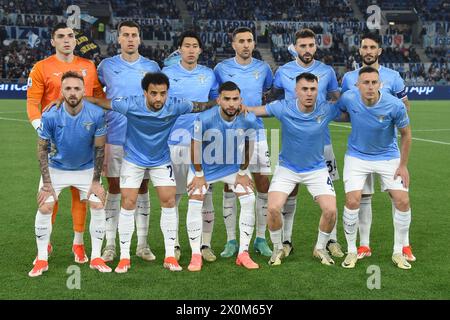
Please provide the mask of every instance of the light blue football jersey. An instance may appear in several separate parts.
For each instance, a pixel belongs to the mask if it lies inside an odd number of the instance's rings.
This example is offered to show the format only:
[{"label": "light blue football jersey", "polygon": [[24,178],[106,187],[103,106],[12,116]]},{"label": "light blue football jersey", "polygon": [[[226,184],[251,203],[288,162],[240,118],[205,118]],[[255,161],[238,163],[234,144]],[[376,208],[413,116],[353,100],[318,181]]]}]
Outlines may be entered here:
[{"label": "light blue football jersey", "polygon": [[[100,82],[106,87],[106,95],[109,100],[118,97],[141,95],[143,90],[141,86],[141,81],[144,75],[148,72],[160,72],[159,65],[154,61],[141,56],[135,62],[127,62],[119,55],[104,59],[98,66],[98,74]],[[126,117],[116,112],[107,112],[107,144],[123,145],[125,141],[126,131]]]},{"label": "light blue football jersey", "polygon": [[[218,97],[218,84],[213,70],[201,65],[197,65],[192,71],[186,70],[180,62],[163,68],[163,72],[169,77],[170,84],[169,93],[170,96],[186,99],[190,101],[201,102],[207,102]],[[169,145],[178,145],[189,146],[191,142],[191,135],[196,115],[188,114],[179,117],[176,121],[173,127],[168,140]]]},{"label": "light blue football jersey", "polygon": [[[293,61],[289,62],[278,68],[275,74],[274,87],[284,90],[285,99],[296,99],[295,86],[296,88],[296,77],[302,73],[308,72],[318,76],[318,92],[317,101],[326,101],[329,93],[338,91],[338,84],[334,68],[319,61],[315,60],[311,66],[307,68],[302,67],[297,60]],[[331,144],[331,137],[328,129],[326,129],[325,145]]]},{"label": "light blue football jersey", "polygon": [[[407,96],[406,91],[406,87],[403,80],[398,72],[392,69],[381,66],[378,68],[381,85],[381,90],[385,91],[394,96],[401,99]],[[349,90],[353,89],[357,90],[356,84],[357,84],[360,68],[349,72],[345,73],[342,80],[342,87],[341,92],[343,93]]]},{"label": "light blue football jersey", "polygon": [[166,164],[170,162],[170,154],[167,142],[170,132],[178,116],[192,111],[193,106],[192,102],[180,98],[169,97],[163,107],[158,111],[152,111],[147,106],[145,97],[141,95],[114,99],[111,104],[113,110],[126,116],[127,120],[127,128],[126,141],[124,147],[125,154],[124,159],[136,165],[144,167],[154,167]]},{"label": "light blue football jersey", "polygon": [[366,106],[363,102],[359,91],[355,90],[349,90],[342,95],[337,104],[342,111],[348,112],[351,120],[352,128],[348,141],[348,145],[346,154],[364,160],[376,161],[379,160],[389,160],[399,158],[400,154],[397,142],[396,133],[396,128],[403,128],[409,125],[409,120],[405,105],[401,100],[387,93],[381,93],[379,101],[374,105],[370,107]]},{"label": "light blue football jersey", "polygon": [[[238,172],[241,164],[245,161],[242,155],[246,139],[253,142],[256,138],[257,127],[256,122],[256,117],[253,113],[249,113],[246,117],[242,114],[237,116],[233,121],[229,122],[223,119],[220,113],[220,107],[216,107],[198,114],[194,127],[193,136],[196,141],[202,141],[202,168],[204,172],[206,181],[210,182]],[[191,164],[191,170],[195,171],[194,166]]]},{"label": "light blue football jersey", "polygon": [[[273,81],[273,75],[269,65],[266,62],[253,58],[250,64],[246,65],[239,64],[234,57],[225,60],[217,64],[214,70],[218,82],[221,84],[228,81],[231,81],[237,84],[241,91],[241,95],[244,105],[251,106],[258,106],[262,105],[262,99],[263,93],[267,91],[272,87]],[[264,124],[261,118],[257,117],[257,123],[260,134],[258,135],[258,139],[265,139]]]},{"label": "light blue football jersey", "polygon": [[292,171],[299,173],[312,171],[324,168],[326,168],[324,156],[325,137],[329,122],[340,116],[340,111],[337,105],[324,101],[318,101],[311,113],[305,113],[301,111],[298,106],[298,99],[290,99],[288,100],[277,100],[266,105],[266,111],[269,115],[277,118],[281,123],[282,146],[279,156],[279,165],[287,168]]},{"label": "light blue football jersey", "polygon": [[40,138],[50,141],[52,145],[52,151],[49,155],[49,166],[61,170],[83,170],[93,168],[94,164],[94,144],[95,138],[106,135],[105,113],[101,108],[83,100],[83,106],[80,112],[74,116],[70,115],[66,110],[65,102],[60,108],[53,108],[42,114],[41,129],[38,131]]}]

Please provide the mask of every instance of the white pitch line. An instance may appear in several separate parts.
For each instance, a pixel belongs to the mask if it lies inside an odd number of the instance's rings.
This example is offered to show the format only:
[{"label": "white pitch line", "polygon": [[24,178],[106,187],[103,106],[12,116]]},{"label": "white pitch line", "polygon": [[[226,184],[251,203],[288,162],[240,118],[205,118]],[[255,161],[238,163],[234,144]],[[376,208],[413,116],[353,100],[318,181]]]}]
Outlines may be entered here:
[{"label": "white pitch line", "polygon": [[0,117],[0,120],[13,121],[24,122],[28,122],[30,121],[22,119],[18,119],[6,118]]},{"label": "white pitch line", "polygon": [[415,132],[433,132],[446,131],[450,131],[450,129],[414,129],[413,127],[412,131]]},{"label": "white pitch line", "polygon": [[16,114],[25,113],[24,111],[0,111],[0,114]]}]

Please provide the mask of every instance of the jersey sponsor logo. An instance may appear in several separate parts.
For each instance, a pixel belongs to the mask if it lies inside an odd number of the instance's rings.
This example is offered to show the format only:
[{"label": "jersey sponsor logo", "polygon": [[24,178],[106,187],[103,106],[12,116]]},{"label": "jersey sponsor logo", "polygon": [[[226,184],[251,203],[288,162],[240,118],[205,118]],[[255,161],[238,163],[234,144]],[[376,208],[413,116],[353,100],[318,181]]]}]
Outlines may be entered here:
[{"label": "jersey sponsor logo", "polygon": [[236,75],[234,74],[228,74],[229,77],[234,77]]},{"label": "jersey sponsor logo", "polygon": [[83,125],[87,131],[90,131],[91,127],[95,124],[92,122],[83,122]]},{"label": "jersey sponsor logo", "polygon": [[178,79],[174,78],[172,80],[176,82],[180,81],[182,79]]},{"label": "jersey sponsor logo", "polygon": [[115,70],[112,71],[116,74],[120,74],[122,72],[119,70],[117,71]]}]

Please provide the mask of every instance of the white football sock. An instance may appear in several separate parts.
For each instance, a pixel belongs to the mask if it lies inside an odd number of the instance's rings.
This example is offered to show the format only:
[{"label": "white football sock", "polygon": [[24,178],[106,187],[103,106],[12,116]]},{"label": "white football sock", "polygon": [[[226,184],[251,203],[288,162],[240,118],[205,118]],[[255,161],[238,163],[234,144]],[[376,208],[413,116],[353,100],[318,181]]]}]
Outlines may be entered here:
[{"label": "white football sock", "polygon": [[262,238],[265,239],[266,230],[267,222],[267,214],[268,194],[266,193],[259,193],[259,191],[256,200],[256,237]]},{"label": "white football sock", "polygon": [[315,248],[318,250],[325,249],[326,247],[326,245],[330,239],[330,233],[328,233],[324,232],[319,229],[318,231],[318,235],[317,242]]},{"label": "white football sock", "polygon": [[178,227],[177,225],[176,208],[165,208],[161,207],[161,216],[160,225],[164,238],[165,253],[165,257],[174,257],[174,249],[176,237]]},{"label": "white football sock", "polygon": [[245,251],[248,251],[250,242],[253,234],[255,222],[255,209],[254,211],[255,203],[255,196],[252,192],[251,194],[245,195],[240,196],[239,199],[241,207],[239,222],[240,239],[239,248],[239,254]]},{"label": "white football sock", "polygon": [[96,258],[101,257],[101,249],[103,241],[105,234],[106,223],[105,218],[106,214],[104,209],[96,209],[90,208],[91,215],[90,220],[90,226],[91,244],[92,248],[91,255],[91,261]]},{"label": "white football sock", "polygon": [[106,245],[108,246],[112,245],[115,246],[115,241],[117,232],[119,216],[120,212],[120,206],[121,194],[112,194],[108,192],[107,194],[105,207],[106,221],[106,241],[107,241]]},{"label": "white football sock", "polygon": [[[395,206],[394,201],[391,198],[392,208],[392,214],[393,220],[394,222],[396,209]],[[404,240],[404,245],[402,246],[406,247],[410,245],[409,240],[409,232],[408,232],[405,237]]]},{"label": "white football sock", "polygon": [[356,243],[357,231],[358,220],[359,208],[354,210],[351,210],[344,206],[343,223],[344,227],[344,231],[347,242],[348,248],[348,253],[357,253]]},{"label": "white football sock", "polygon": [[372,219],[372,203],[371,205],[372,196],[368,197],[362,197],[360,202],[359,221],[359,227],[360,245],[370,247],[370,234]]},{"label": "white football sock", "polygon": [[223,191],[223,214],[227,235],[227,242],[236,239],[236,226],[237,214],[236,197],[234,192],[227,192]]},{"label": "white football sock", "polygon": [[202,230],[202,209],[203,203],[202,201],[194,200],[190,199],[188,205],[188,210],[186,222],[188,235],[190,244],[192,250],[192,254],[200,254],[200,249]]},{"label": "white football sock", "polygon": [[176,212],[176,224],[177,228],[176,233],[176,238],[174,246],[180,247],[179,240],[179,227],[180,223],[179,222],[179,205],[181,201],[182,195],[180,194],[176,194],[176,208],[175,206]]},{"label": "white football sock", "polygon": [[411,210],[403,212],[397,209],[394,216],[394,253],[402,253],[402,249],[405,244],[406,238],[408,234],[411,221]]},{"label": "white football sock", "polygon": [[120,245],[120,259],[130,259],[130,247],[132,236],[134,232],[134,219],[135,209],[131,210],[127,210],[121,207],[119,218],[118,226]]},{"label": "white football sock", "polygon": [[43,260],[48,261],[48,253],[47,248],[50,240],[50,236],[52,231],[52,222],[51,224],[52,213],[46,214],[41,213],[38,209],[36,214],[35,221],[35,232],[36,240],[38,251],[38,260]]},{"label": "white football sock", "polygon": [[296,202],[297,195],[293,196],[288,196],[287,200],[282,210],[283,226],[283,233],[282,238],[283,242],[286,241],[292,242],[292,238],[293,224],[296,211]]},{"label": "white football sock", "polygon": [[211,186],[210,187],[204,198],[202,212],[202,221],[203,225],[202,230],[202,247],[203,245],[211,247],[211,241],[213,229],[214,227],[215,213],[213,205],[213,194]]},{"label": "white football sock", "polygon": [[149,243],[147,241],[149,225],[150,211],[150,204],[149,200],[148,193],[144,194],[138,194],[136,206],[135,216],[137,235],[138,240],[137,245],[138,247],[145,246]]},{"label": "white football sock", "polygon": [[274,231],[271,231],[269,228],[270,237],[273,244],[274,251],[277,250],[283,249],[282,238],[282,228],[279,229]]}]

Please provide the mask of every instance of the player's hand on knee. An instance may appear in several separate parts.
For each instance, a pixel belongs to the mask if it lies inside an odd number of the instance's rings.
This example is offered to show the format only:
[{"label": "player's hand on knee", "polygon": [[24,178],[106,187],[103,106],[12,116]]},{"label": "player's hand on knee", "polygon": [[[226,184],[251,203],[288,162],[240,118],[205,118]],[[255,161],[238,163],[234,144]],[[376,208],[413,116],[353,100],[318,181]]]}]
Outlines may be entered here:
[{"label": "player's hand on knee", "polygon": [[399,166],[396,171],[394,175],[394,180],[399,176],[401,177],[403,186],[406,188],[410,187],[409,186],[409,174],[408,170],[406,166]]},{"label": "player's hand on knee", "polygon": [[246,174],[244,175],[237,174],[234,186],[235,188],[239,185],[240,185],[244,188],[244,192],[247,194],[249,193],[248,190],[248,189],[252,189],[250,190],[254,191],[254,187],[252,179],[247,175]]},{"label": "player's hand on knee", "polygon": [[104,188],[103,187],[98,181],[93,181],[95,182],[92,182],[91,186],[87,194],[87,199],[89,200],[91,194],[93,194],[99,198],[103,205],[104,205],[106,197]]},{"label": "player's hand on knee", "polygon": [[205,194],[208,189],[208,186],[204,177],[205,176],[201,177],[194,177],[194,178],[190,184],[188,184],[187,188],[188,194],[189,196],[193,195],[196,191],[197,189],[200,193],[200,195],[201,195]]},{"label": "player's hand on knee", "polygon": [[37,197],[38,206],[41,207],[45,204],[46,200],[51,196],[53,196],[54,201],[56,202],[57,200],[56,192],[54,190],[51,184],[52,183],[44,183],[40,190],[39,191]]}]

